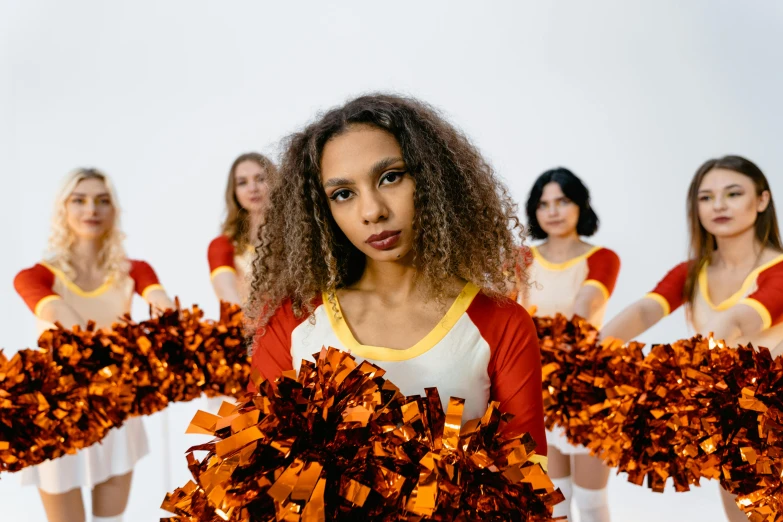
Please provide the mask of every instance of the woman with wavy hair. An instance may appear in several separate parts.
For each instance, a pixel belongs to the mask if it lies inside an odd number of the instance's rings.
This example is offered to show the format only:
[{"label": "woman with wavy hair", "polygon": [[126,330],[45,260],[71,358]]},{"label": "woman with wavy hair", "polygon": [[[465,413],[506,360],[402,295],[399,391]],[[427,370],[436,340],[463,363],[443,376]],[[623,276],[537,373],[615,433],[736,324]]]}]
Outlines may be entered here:
[{"label": "woman with wavy hair", "polygon": [[[706,161],[697,171],[691,182],[687,197],[687,206],[690,234],[690,259],[676,266],[661,280],[653,291],[627,308],[603,328],[601,335],[627,341],[635,338],[682,305],[685,305],[687,319],[696,333],[722,339],[730,346],[751,344],[774,349],[783,342],[783,251],[773,199],[768,181],[759,167],[744,157],[730,155]],[[739,522],[748,520],[734,503],[734,497],[723,490],[723,503],[730,520]]]},{"label": "woman with wavy hair", "polygon": [[220,235],[211,242],[208,249],[208,258],[213,288],[219,300],[241,305],[246,299],[255,251],[254,245],[255,231],[263,220],[268,201],[268,185],[271,177],[275,176],[276,168],[273,162],[259,153],[251,152],[237,156],[230,169],[225,194],[227,214]]},{"label": "woman with wavy hair", "polygon": [[423,394],[425,387],[437,387],[444,402],[449,396],[465,398],[464,420],[483,416],[489,400],[499,401],[501,409],[514,415],[511,427],[530,433],[537,443],[536,451],[543,457],[546,453],[541,394],[541,363],[535,326],[524,308],[504,296],[515,275],[501,268],[516,265],[522,256],[523,231],[508,193],[474,145],[430,107],[414,99],[389,95],[362,96],[330,111],[288,138],[278,177],[271,184],[268,217],[260,229],[259,256],[255,259],[250,311],[257,324],[252,365],[268,379],[276,379],[283,371],[295,369],[326,345],[349,351],[357,358],[382,365],[388,378],[406,395]]},{"label": "woman with wavy hair", "polygon": [[[612,250],[587,243],[582,238],[591,236],[598,231],[599,219],[591,205],[589,190],[577,176],[568,169],[560,167],[546,171],[535,181],[528,198],[526,208],[531,237],[543,242],[531,249],[533,254],[528,276],[534,282],[527,291],[521,293],[521,304],[543,316],[553,316],[559,313],[569,317],[577,315],[586,319],[596,327],[600,327],[609,297],[614,289],[620,267],[619,257]],[[590,456],[586,447],[569,444],[561,427],[556,427],[548,437],[549,475],[564,494],[566,501],[556,506],[554,516],[570,516],[572,495],[582,522],[606,522],[610,519],[606,486],[610,470],[598,458]]]},{"label": "woman with wavy hair", "polygon": [[[146,262],[128,259],[123,246],[123,235],[120,228],[118,200],[109,178],[96,169],[78,169],[67,176],[56,199],[48,255],[45,260],[19,273],[14,280],[16,290],[37,318],[39,333],[58,324],[68,328],[77,325],[84,327],[88,321],[94,321],[98,327],[105,328],[129,312],[134,292],[140,295],[156,310],[172,308],[173,304],[164,291],[151,267]],[[133,468],[138,460],[149,452],[141,418],[131,418],[120,428],[111,430],[103,440],[72,455],[66,455],[23,470],[21,474],[23,484],[33,484],[38,487],[48,520],[52,522],[84,522],[85,516],[81,487],[92,487],[92,520],[96,522],[120,522],[129,496]]]}]

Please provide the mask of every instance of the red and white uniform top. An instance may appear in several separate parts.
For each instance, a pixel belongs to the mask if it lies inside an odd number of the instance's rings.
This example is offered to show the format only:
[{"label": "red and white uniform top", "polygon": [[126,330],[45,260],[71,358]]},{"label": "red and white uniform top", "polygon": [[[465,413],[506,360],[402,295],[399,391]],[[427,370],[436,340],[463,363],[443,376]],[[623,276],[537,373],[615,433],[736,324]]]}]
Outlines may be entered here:
[{"label": "red and white uniform top", "polygon": [[476,285],[468,283],[443,318],[424,338],[408,349],[400,349],[363,345],[357,341],[343,318],[337,299],[331,305],[325,294],[315,300],[314,318],[295,317],[290,302],[286,302],[275,312],[262,335],[257,336],[251,365],[272,381],[285,370],[299,369],[302,360],[313,360],[323,347],[334,347],[351,353],[358,360],[367,360],[385,369],[387,378],[406,395],[423,395],[426,387],[437,387],[445,408],[449,397],[465,398],[463,421],[483,416],[489,400],[499,401],[501,410],[514,414],[513,427],[529,433],[536,441],[538,455],[546,455],[546,443],[541,396],[541,365],[537,334],[531,318],[525,309],[509,299],[495,300],[482,293]]},{"label": "red and white uniform top", "polygon": [[[126,276],[117,281],[108,280],[99,287],[90,291],[82,290],[59,269],[43,261],[18,273],[14,280],[15,289],[38,319],[37,324],[38,334],[55,326],[40,318],[40,311],[45,304],[53,300],[60,299],[67,303],[84,319],[94,321],[99,328],[109,327],[124,315],[130,312],[134,292],[144,297],[153,290],[162,288],[153,269],[144,261],[130,260],[130,270]],[[62,325],[68,328],[72,325]]]},{"label": "red and white uniform top", "polygon": [[[559,312],[569,318],[574,314],[574,306],[577,295],[583,286],[592,286],[599,289],[608,301],[614,289],[620,268],[620,260],[616,253],[604,247],[596,246],[585,253],[562,263],[554,263],[547,260],[542,256],[536,247],[531,248],[533,258],[528,270],[531,285],[526,295],[521,296],[521,302],[528,310],[532,306],[536,306],[536,316],[553,316]],[[597,313],[594,326],[600,327],[605,313],[606,302]]]},{"label": "red and white uniform top", "polygon": [[[709,294],[707,270],[706,263],[699,273],[689,318],[696,333],[707,335],[711,332],[703,331],[711,321],[718,314],[740,304],[748,305],[756,311],[762,319],[763,329],[758,333],[740,338],[736,341],[738,345],[752,344],[756,347],[766,347],[773,350],[783,339],[783,254],[752,271],[746,278],[740,289],[731,296],[720,303],[714,303]],[[687,276],[688,262],[683,262],[671,270],[646,297],[659,303],[666,316],[684,304],[684,288]]]},{"label": "red and white uniform top", "polygon": [[252,275],[252,264],[255,253],[254,247],[249,246],[243,251],[237,252],[234,244],[231,239],[224,235],[221,235],[212,240],[208,248],[208,259],[210,271],[210,277],[213,278],[217,275],[224,272],[228,272],[236,274],[239,285],[239,294],[243,303],[246,300]]}]

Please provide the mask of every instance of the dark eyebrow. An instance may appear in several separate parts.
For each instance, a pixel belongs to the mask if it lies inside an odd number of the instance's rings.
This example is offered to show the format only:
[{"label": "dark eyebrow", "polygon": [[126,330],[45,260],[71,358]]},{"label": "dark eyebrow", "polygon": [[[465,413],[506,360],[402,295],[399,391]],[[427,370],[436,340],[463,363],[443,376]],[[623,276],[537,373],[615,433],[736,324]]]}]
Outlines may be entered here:
[{"label": "dark eyebrow", "polygon": [[[737,184],[732,184],[723,188],[723,190],[734,189],[738,188],[740,189],[744,188],[741,185]],[[699,190],[698,194],[705,193],[710,193],[713,191],[708,189],[702,189],[704,190]]]},{"label": "dark eyebrow", "polygon": [[[375,163],[370,169],[368,174],[374,177],[378,175],[395,163],[404,161],[399,157],[387,157]],[[323,184],[324,189],[336,186],[348,186],[356,184],[353,180],[346,178],[332,178]]]}]

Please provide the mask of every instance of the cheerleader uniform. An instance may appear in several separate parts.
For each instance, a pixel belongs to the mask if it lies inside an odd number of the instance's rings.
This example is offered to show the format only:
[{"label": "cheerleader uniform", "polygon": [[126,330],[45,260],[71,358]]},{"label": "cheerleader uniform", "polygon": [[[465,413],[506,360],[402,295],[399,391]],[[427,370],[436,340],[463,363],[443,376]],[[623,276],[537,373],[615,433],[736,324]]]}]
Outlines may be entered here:
[{"label": "cheerleader uniform", "polygon": [[[108,280],[96,290],[83,291],[60,270],[44,262],[22,271],[15,277],[14,284],[16,290],[36,316],[38,334],[56,326],[40,318],[39,313],[44,305],[53,300],[62,300],[73,308],[83,319],[94,321],[99,328],[109,327],[124,315],[130,312],[134,292],[144,297],[151,291],[162,288],[153,269],[144,261],[131,261],[128,275],[117,281]],[[102,441],[79,451],[21,470],[21,484],[34,485],[50,494],[59,494],[84,486],[93,487],[115,476],[122,476],[133,470],[135,463],[149,452],[147,439],[142,420],[135,417],[126,420],[122,427],[110,430]]]},{"label": "cheerleader uniform", "polygon": [[[606,303],[613,292],[620,267],[620,260],[615,252],[599,246],[595,246],[585,253],[562,263],[553,263],[545,259],[535,247],[531,248],[533,259],[528,268],[532,284],[526,296],[522,298],[522,303],[528,310],[532,306],[536,306],[536,316],[553,316],[558,313],[570,318],[574,312],[574,306],[577,295],[583,286],[592,286],[599,289],[606,299],[601,309],[596,312],[593,326],[600,328],[605,313]],[[574,446],[568,442],[561,427],[554,426],[548,438],[548,443],[565,455],[582,454],[589,454],[589,450],[581,446]]]},{"label": "cheerleader uniform", "polygon": [[[706,263],[699,273],[689,319],[696,333],[704,335],[710,334],[705,329],[717,315],[735,306],[743,304],[752,307],[762,319],[763,327],[760,332],[739,338],[735,341],[736,345],[751,344],[755,347],[767,347],[774,350],[783,340],[783,254],[755,269],[747,276],[739,290],[721,303],[714,303],[709,294]],[[666,316],[684,303],[683,292],[687,276],[688,262],[683,262],[670,271],[646,297],[659,303]]]},{"label": "cheerleader uniform", "polygon": [[252,277],[252,265],[255,253],[255,249],[250,245],[242,252],[236,252],[235,246],[231,239],[224,235],[221,235],[211,241],[208,250],[208,259],[210,270],[210,277],[213,278],[217,275],[224,272],[230,272],[236,274],[238,282],[238,292],[242,303],[246,302]]},{"label": "cheerleader uniform", "polygon": [[300,368],[302,359],[313,361],[312,354],[320,352],[322,347],[334,347],[351,353],[358,361],[367,360],[386,369],[386,377],[406,395],[423,394],[426,387],[437,387],[445,408],[449,397],[465,398],[463,422],[484,415],[489,400],[499,401],[501,410],[514,414],[513,426],[531,434],[536,442],[540,462],[545,466],[546,443],[540,387],[541,383],[541,363],[536,330],[530,317],[523,308],[509,299],[495,300],[483,294],[476,285],[468,283],[443,318],[424,338],[408,349],[400,349],[363,345],[356,340],[344,319],[335,296],[336,312],[325,294],[315,300],[314,321],[305,316],[296,318],[288,300],[274,314],[265,328],[264,334],[257,337],[253,352],[252,366],[270,380],[280,376],[283,371]]}]

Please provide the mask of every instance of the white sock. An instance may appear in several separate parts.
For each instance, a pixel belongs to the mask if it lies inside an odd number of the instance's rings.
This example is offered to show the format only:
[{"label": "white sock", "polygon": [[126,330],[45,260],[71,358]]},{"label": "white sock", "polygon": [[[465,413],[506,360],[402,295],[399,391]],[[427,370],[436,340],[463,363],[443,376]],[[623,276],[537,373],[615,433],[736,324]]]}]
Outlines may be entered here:
[{"label": "white sock", "polygon": [[610,522],[610,518],[608,506],[608,497],[606,488],[596,490],[583,488],[574,484],[573,487],[573,499],[580,516],[580,522]]},{"label": "white sock", "polygon": [[571,515],[570,508],[571,508],[572,492],[572,480],[571,476],[551,480],[557,490],[559,488],[565,497],[565,500],[554,507],[553,517],[560,517],[565,516],[570,519]]},{"label": "white sock", "polygon": [[103,517],[95,515],[93,515],[92,521],[95,522],[123,522],[123,518],[124,514],[119,515],[107,517]]}]

